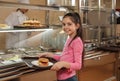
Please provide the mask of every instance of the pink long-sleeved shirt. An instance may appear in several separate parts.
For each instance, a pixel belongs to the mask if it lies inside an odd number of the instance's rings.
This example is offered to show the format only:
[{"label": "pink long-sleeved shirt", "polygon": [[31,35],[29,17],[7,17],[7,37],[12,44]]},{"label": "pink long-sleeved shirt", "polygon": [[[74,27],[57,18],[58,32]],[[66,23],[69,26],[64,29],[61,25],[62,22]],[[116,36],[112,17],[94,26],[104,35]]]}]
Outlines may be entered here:
[{"label": "pink long-sleeved shirt", "polygon": [[64,80],[73,76],[76,74],[76,70],[77,70],[81,69],[82,63],[82,59],[83,45],[82,40],[78,37],[74,39],[70,45],[69,44],[72,39],[70,38],[69,37],[66,41],[66,43],[64,47],[63,51],[61,55],[54,55],[54,59],[58,60],[59,61],[63,61],[71,63],[70,64],[70,68],[65,70],[64,68],[64,70],[62,69],[57,72],[57,76],[58,80]]}]

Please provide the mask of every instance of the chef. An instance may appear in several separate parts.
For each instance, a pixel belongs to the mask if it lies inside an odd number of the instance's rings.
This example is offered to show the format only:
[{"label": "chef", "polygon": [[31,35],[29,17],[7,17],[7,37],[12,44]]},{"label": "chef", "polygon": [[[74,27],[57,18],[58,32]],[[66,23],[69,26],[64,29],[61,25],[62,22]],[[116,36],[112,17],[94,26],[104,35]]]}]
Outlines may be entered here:
[{"label": "chef", "polygon": [[[24,14],[29,11],[28,10],[28,9],[23,8],[19,8],[14,12],[13,12],[10,14],[8,16],[5,20],[5,23],[10,26],[11,26],[12,29],[14,27],[12,26],[23,24],[23,21],[27,20],[29,18]],[[7,33],[6,38],[6,48],[14,48],[23,47],[26,45],[24,44],[18,43],[21,42],[23,40],[27,39],[27,33],[25,32],[14,32],[12,33]],[[29,4],[29,0],[17,0],[18,4],[19,3]]]},{"label": "chef", "polygon": [[120,11],[117,11],[115,12],[117,20],[117,24],[120,24]]}]

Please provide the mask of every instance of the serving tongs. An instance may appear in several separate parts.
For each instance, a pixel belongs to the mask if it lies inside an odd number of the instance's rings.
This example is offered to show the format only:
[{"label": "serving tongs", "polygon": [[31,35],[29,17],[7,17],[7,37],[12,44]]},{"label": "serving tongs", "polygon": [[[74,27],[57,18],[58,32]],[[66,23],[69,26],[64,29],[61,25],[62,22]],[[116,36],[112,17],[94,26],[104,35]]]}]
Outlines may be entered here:
[{"label": "serving tongs", "polygon": [[56,49],[43,47],[44,46],[39,46],[41,50],[41,51],[50,52],[56,52]]},{"label": "serving tongs", "polygon": [[28,55],[30,54],[25,51],[22,51],[24,54]]}]

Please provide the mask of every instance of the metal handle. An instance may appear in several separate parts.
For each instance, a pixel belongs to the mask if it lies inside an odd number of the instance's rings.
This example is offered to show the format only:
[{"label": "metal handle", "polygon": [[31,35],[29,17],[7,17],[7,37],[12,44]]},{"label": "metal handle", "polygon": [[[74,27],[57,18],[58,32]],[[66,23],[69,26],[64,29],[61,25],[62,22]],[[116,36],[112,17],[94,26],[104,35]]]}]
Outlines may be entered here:
[{"label": "metal handle", "polygon": [[100,60],[101,59],[100,55],[99,57],[94,58],[94,60]]}]

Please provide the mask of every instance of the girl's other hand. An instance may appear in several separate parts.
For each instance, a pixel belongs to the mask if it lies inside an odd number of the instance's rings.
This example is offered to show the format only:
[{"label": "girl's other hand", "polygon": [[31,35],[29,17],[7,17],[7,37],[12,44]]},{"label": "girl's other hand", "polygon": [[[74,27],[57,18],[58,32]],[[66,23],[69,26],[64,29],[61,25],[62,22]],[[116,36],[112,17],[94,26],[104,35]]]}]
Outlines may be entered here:
[{"label": "girl's other hand", "polygon": [[68,68],[66,69],[70,68],[70,64],[68,62],[60,61],[61,62],[57,62],[50,68],[52,69],[50,70],[57,71],[63,68]]},{"label": "girl's other hand", "polygon": [[53,55],[55,54],[48,52],[44,52],[46,53],[41,53],[37,56],[40,57],[49,57],[53,58]]}]

